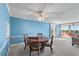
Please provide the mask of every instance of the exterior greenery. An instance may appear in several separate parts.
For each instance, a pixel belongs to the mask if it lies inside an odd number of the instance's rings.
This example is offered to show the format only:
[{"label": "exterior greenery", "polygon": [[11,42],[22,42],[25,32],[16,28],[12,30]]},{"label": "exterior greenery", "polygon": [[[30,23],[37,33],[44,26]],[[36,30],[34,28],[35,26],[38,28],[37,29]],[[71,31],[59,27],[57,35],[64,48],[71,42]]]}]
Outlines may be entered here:
[{"label": "exterior greenery", "polygon": [[79,30],[62,30],[61,29],[62,33],[66,33],[70,34],[71,33],[76,34],[74,33],[79,34]]}]

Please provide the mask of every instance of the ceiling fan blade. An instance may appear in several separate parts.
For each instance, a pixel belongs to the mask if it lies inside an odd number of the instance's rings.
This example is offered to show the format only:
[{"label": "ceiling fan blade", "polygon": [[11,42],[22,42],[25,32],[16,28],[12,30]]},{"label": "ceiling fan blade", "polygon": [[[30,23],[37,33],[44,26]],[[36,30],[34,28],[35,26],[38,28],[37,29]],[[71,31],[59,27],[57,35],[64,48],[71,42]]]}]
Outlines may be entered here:
[{"label": "ceiling fan blade", "polygon": [[[41,8],[41,10],[39,6],[39,11],[41,11],[41,14],[43,12],[47,5],[47,3],[44,3]],[[41,5],[40,4],[40,6],[41,6]]]},{"label": "ceiling fan blade", "polygon": [[17,5],[18,6],[14,5],[15,7],[24,9],[28,11],[34,12],[38,12],[37,11],[30,8],[21,6],[17,4]]},{"label": "ceiling fan blade", "polygon": [[30,7],[25,7],[25,9],[28,9],[26,10],[36,12],[38,11],[34,8]]},{"label": "ceiling fan blade", "polygon": [[29,11],[36,12],[38,11],[28,8],[23,8]]},{"label": "ceiling fan blade", "polygon": [[44,13],[51,14],[63,14],[65,12],[46,12]]}]

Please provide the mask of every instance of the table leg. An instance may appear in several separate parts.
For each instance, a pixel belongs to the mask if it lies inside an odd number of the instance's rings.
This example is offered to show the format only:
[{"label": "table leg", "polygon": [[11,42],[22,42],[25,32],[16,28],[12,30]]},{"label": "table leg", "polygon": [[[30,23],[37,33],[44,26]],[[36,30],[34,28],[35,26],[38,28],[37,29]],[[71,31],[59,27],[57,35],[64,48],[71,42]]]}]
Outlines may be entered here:
[{"label": "table leg", "polygon": [[44,43],[43,44],[42,42],[41,47],[43,53],[45,46],[44,48]]}]

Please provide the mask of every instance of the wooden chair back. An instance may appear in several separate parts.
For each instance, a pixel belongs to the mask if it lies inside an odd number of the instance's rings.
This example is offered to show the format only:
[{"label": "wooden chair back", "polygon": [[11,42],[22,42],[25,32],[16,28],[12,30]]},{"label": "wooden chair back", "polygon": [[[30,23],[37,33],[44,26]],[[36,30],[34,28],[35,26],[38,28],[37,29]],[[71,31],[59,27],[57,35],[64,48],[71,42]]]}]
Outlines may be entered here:
[{"label": "wooden chair back", "polygon": [[40,38],[44,37],[43,36],[43,34],[41,33],[37,33],[37,37]]},{"label": "wooden chair back", "polygon": [[24,34],[24,43],[27,44],[28,34]]},{"label": "wooden chair back", "polygon": [[[38,37],[28,37],[29,39],[29,44],[33,44],[31,45],[36,44],[38,45]],[[34,42],[35,40],[36,42],[37,43]],[[33,42],[32,43],[32,41],[33,41]]]},{"label": "wooden chair back", "polygon": [[50,43],[52,46],[53,42],[53,35],[51,37],[51,41]]},{"label": "wooden chair back", "polygon": [[[29,47],[30,49],[29,54],[30,56],[32,51],[37,51],[38,53],[38,57],[39,55],[39,50],[40,50],[38,41],[38,37],[29,37]],[[36,40],[37,42],[36,43],[32,40]]]}]

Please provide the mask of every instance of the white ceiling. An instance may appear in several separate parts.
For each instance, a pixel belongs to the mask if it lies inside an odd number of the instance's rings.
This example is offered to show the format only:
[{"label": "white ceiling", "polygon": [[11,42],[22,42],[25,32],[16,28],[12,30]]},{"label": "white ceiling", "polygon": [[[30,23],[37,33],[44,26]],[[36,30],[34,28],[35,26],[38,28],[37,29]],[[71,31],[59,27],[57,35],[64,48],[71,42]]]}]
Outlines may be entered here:
[{"label": "white ceiling", "polygon": [[23,18],[34,20],[37,20],[35,16],[35,12],[40,11],[42,10],[45,16],[46,15],[50,17],[45,18],[45,21],[59,23],[75,22],[78,22],[79,20],[78,21],[79,17],[79,3],[10,3],[8,4],[10,11],[11,14],[9,15],[13,16]]}]

